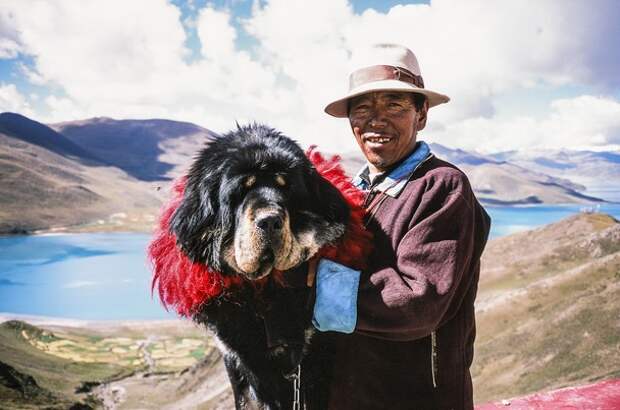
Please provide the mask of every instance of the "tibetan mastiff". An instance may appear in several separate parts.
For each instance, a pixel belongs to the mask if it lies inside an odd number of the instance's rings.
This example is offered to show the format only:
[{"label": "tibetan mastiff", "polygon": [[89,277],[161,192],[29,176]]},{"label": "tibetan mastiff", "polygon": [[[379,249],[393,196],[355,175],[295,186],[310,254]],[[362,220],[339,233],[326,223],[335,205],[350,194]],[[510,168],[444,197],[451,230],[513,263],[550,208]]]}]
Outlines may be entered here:
[{"label": "tibetan mastiff", "polygon": [[[304,152],[295,142],[269,127],[253,123],[214,139],[198,154],[186,177],[175,185],[176,196],[163,212],[158,232],[148,248],[154,271],[153,287],[157,287],[163,304],[207,326],[218,342],[232,386],[237,408],[287,409],[292,407],[298,394],[303,407],[314,409],[326,408],[333,351],[332,334],[315,332],[312,324],[313,290],[306,286],[307,261],[313,257],[327,257],[360,269],[371,240],[363,228],[362,194],[353,188],[337,163],[337,158],[326,160],[315,151]],[[293,384],[298,382],[301,370],[301,389],[295,389]]]}]

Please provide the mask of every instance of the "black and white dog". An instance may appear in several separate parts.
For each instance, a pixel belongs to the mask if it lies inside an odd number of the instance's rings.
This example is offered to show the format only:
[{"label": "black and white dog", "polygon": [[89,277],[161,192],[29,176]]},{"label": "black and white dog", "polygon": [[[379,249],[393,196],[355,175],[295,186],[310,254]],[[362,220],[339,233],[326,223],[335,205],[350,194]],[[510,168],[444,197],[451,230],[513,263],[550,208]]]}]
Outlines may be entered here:
[{"label": "black and white dog", "polygon": [[245,126],[213,140],[198,154],[186,177],[176,185],[177,196],[163,213],[159,229],[148,251],[155,271],[153,282],[165,305],[173,307],[180,313],[206,325],[218,340],[233,389],[237,408],[284,409],[292,407],[294,394],[290,376],[295,374],[303,359],[302,388],[306,407],[314,409],[326,408],[328,399],[332,349],[329,334],[317,334],[311,342],[314,332],[311,322],[312,290],[305,285],[306,262],[312,257],[320,255],[354,266],[362,264],[370,246],[370,238],[363,228],[362,194],[351,186],[336,159],[326,160],[315,151],[304,152],[295,142],[269,127],[254,124]]}]

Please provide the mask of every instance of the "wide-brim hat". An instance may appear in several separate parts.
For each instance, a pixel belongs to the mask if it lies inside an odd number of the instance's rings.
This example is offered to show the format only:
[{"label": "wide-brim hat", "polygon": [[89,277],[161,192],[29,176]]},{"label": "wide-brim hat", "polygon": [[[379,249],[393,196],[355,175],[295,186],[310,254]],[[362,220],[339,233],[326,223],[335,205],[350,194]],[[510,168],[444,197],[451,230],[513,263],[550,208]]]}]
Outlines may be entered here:
[{"label": "wide-brim hat", "polygon": [[379,91],[410,92],[425,95],[428,101],[429,108],[450,101],[449,97],[445,95],[425,88],[417,59],[413,52],[406,47],[396,44],[375,44],[364,50],[360,50],[353,58],[356,69],[351,72],[349,78],[349,91],[344,97],[332,102],[325,107],[325,112],[330,115],[341,118],[348,117],[348,106],[350,98],[370,92]]}]

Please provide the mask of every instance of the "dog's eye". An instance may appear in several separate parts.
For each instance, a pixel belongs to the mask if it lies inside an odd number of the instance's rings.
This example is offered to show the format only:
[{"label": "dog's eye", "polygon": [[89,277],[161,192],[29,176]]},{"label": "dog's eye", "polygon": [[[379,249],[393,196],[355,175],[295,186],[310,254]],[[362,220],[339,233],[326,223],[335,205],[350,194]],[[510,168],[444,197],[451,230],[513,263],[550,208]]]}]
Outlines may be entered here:
[{"label": "dog's eye", "polygon": [[276,182],[279,186],[285,186],[286,184],[286,180],[283,175],[278,174],[275,178]]},{"label": "dog's eye", "polygon": [[243,183],[246,188],[251,188],[249,187],[253,186],[256,181],[256,177],[253,175],[251,175],[244,180],[244,183]]}]

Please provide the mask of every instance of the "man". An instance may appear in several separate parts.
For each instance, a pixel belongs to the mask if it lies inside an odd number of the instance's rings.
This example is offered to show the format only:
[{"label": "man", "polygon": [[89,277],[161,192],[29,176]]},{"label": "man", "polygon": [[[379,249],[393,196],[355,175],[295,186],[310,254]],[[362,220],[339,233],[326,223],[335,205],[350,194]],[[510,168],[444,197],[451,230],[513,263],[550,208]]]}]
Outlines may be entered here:
[{"label": "man", "polygon": [[375,247],[367,269],[359,272],[325,259],[309,269],[309,283],[316,273],[317,292],[313,321],[318,330],[340,332],[334,377],[330,395],[330,409],[471,409],[473,405],[470,371],[475,333],[474,304],[479,274],[479,261],[489,233],[490,218],[478,202],[465,175],[453,165],[434,157],[426,143],[417,140],[417,132],[425,128],[428,108],[450,101],[447,96],[425,89],[416,58],[408,48],[392,44],[378,44],[366,51],[367,60],[350,77],[350,89],[346,96],[328,105],[324,111],[335,117],[348,117],[354,136],[368,163],[353,181],[367,193],[368,228],[375,234]]}]

